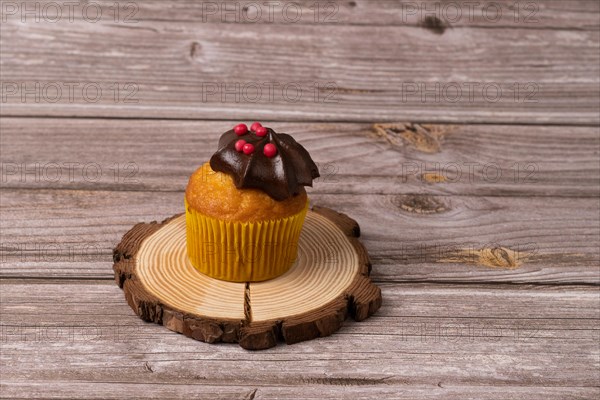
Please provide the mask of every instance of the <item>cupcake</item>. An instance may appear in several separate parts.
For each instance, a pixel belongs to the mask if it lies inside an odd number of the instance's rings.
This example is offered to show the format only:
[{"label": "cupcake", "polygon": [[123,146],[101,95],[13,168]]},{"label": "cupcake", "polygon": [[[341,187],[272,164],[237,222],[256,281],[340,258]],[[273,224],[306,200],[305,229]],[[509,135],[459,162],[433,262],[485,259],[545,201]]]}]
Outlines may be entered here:
[{"label": "cupcake", "polygon": [[221,136],[216,153],[191,176],[185,194],[188,257],[191,263],[198,271],[217,279],[236,282],[262,281],[274,278],[286,272],[293,264],[296,258],[300,233],[308,208],[308,199],[304,186],[312,186],[312,181],[319,176],[318,168],[306,150],[289,135],[276,132],[255,122],[250,129],[242,123]]}]

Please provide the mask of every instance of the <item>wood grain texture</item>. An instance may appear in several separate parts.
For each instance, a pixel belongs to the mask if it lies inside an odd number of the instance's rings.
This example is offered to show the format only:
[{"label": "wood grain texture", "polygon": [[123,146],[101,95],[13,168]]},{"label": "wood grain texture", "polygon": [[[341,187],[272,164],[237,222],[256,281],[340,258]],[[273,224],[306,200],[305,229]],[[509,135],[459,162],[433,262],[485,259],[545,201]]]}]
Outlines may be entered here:
[{"label": "wood grain texture", "polygon": [[[361,226],[361,236],[375,266],[374,279],[379,282],[392,281],[451,281],[565,283],[600,283],[598,273],[600,240],[597,229],[600,223],[598,198],[490,197],[416,195],[412,196],[374,195],[339,195],[311,194],[311,203],[336,209],[354,216]],[[0,266],[3,276],[26,277],[81,277],[111,279],[111,250],[129,228],[140,221],[160,220],[184,211],[180,203],[184,192],[130,192],[47,190],[25,190],[3,191],[0,195],[3,234]],[[481,250],[510,249],[507,262],[502,252],[490,262],[480,263]]]},{"label": "wood grain texture", "polygon": [[598,322],[597,288],[512,285],[462,285],[382,284],[385,306],[365,323],[346,322],[343,330],[336,335],[291,346],[284,345],[258,353],[249,353],[233,345],[211,346],[171,333],[161,327],[140,321],[123,301],[121,292],[112,282],[9,280],[2,285],[3,394],[41,393],[43,383],[47,389],[46,396],[77,397],[85,390],[93,390],[97,397],[111,397],[103,381],[132,394],[143,393],[150,397],[177,397],[185,388],[201,397],[222,391],[221,396],[241,399],[255,390],[257,398],[297,398],[299,393],[308,393],[306,397],[368,397],[377,394],[394,398],[436,397],[463,398],[467,394],[477,398],[550,398],[584,398],[597,396]]},{"label": "wood grain texture", "polygon": [[[113,21],[113,0],[97,0],[104,18],[93,24],[83,18],[78,4],[73,21],[21,21],[21,15],[6,15],[5,6],[44,7],[53,1],[2,1],[0,30],[1,114],[0,275],[0,326],[1,398],[103,399],[107,398],[314,399],[594,399],[600,397],[600,330],[598,294],[600,255],[600,128],[598,77],[600,73],[600,4],[597,0],[476,1],[470,18],[465,1],[332,0],[316,3],[339,6],[333,20],[314,20],[313,0],[296,0],[304,17],[292,24],[280,12],[288,0],[276,4],[273,23],[236,23],[202,9],[225,3],[186,0],[134,2],[136,23],[126,22],[129,2],[118,2],[120,17]],[[231,343],[212,347],[139,320],[112,279],[112,247],[135,222],[159,220],[183,211],[179,205],[190,172],[211,155],[219,134],[241,120],[266,120],[299,138],[319,163],[323,175],[310,194],[313,203],[349,213],[361,223],[361,238],[374,262],[373,279],[382,288],[385,304],[365,324],[347,320],[336,336],[250,353]],[[269,85],[297,84],[301,89],[299,102],[290,100],[298,91],[268,93]],[[500,84],[503,96],[496,102],[484,96],[481,84]],[[458,3],[463,14],[459,21],[449,21],[451,3]],[[488,19],[498,5],[503,12],[499,22]],[[254,100],[253,84],[265,84],[261,96]],[[455,82],[463,97],[453,102]],[[430,16],[409,10],[414,4]],[[104,91],[93,101],[96,86]],[[85,99],[83,85],[92,85]]]},{"label": "wood grain texture", "polygon": [[[406,124],[382,125],[373,123],[365,124],[337,123],[267,123],[272,127],[291,134],[308,149],[320,168],[322,177],[315,181],[312,194],[420,194],[447,195],[600,197],[600,127],[503,126],[499,125],[414,125]],[[219,136],[237,122],[233,121],[156,121],[100,119],[48,119],[2,118],[0,122],[2,151],[1,176],[4,188],[172,191],[183,191],[191,173],[214,153]]]},{"label": "wood grain texture", "polygon": [[[312,0],[285,0],[269,3],[244,0],[233,3],[222,0],[209,1],[179,0],[173,3],[167,3],[157,0],[119,4],[119,12],[115,13],[115,3],[110,0],[95,0],[89,12],[84,14],[85,2],[73,7],[72,19],[79,20],[92,19],[97,8],[101,10],[103,21],[134,25],[140,22],[167,21],[174,22],[219,23],[226,25],[252,24],[337,25],[400,26],[422,27],[437,32],[425,22],[427,16],[434,16],[441,20],[445,29],[456,29],[464,27],[545,29],[594,30],[599,28],[600,7],[595,0],[554,0],[517,3],[513,0],[496,0],[492,2],[471,2],[467,1],[441,2],[437,0],[404,1],[374,0],[338,1],[316,2]],[[51,0],[37,1],[27,0],[18,3],[32,10],[37,2],[41,10],[51,4]],[[21,9],[7,13],[6,19],[21,19]],[[49,12],[40,16],[51,19],[53,14]]]},{"label": "wood grain texture", "polygon": [[[468,385],[445,386],[425,385],[397,385],[373,386],[363,380],[354,381],[346,379],[317,379],[315,385],[278,385],[274,386],[258,385],[254,389],[247,386],[186,384],[174,385],[150,385],[151,390],[146,392],[144,399],[178,399],[184,397],[193,396],[218,400],[281,399],[297,400],[301,392],[302,399],[315,400],[326,398],[350,398],[360,400],[379,398],[400,400],[429,399],[435,400],[441,398],[452,400],[462,400],[467,396],[483,400],[502,398],[520,400],[527,397],[535,399],[577,400],[597,397],[600,391],[595,388],[549,387],[485,386],[476,387]],[[124,397],[135,398],[140,392],[139,384],[132,383],[76,382],[44,382],[29,382],[6,385],[5,393],[12,398],[21,400],[24,392],[36,397],[51,396],[59,396],[64,399],[78,399],[84,392],[87,399],[120,399]],[[534,388],[536,394],[532,397],[531,392]]]},{"label": "wood grain texture", "polygon": [[255,283],[237,283],[220,281],[198,273],[187,259],[185,236],[185,216],[175,215],[161,223],[137,224],[125,234],[113,252],[115,280],[123,290],[128,303],[141,319],[163,325],[171,330],[208,343],[235,342],[247,350],[262,350],[275,346],[279,340],[292,344],[330,335],[339,329],[349,311],[356,321],[362,321],[377,311],[382,303],[381,290],[370,282],[369,275],[371,266],[367,252],[358,239],[360,229],[354,220],[331,209],[315,208],[307,216],[298,248],[298,260],[286,274],[268,281]]},{"label": "wood grain texture", "polygon": [[[459,123],[596,124],[600,121],[597,111],[600,56],[597,51],[600,35],[599,30],[530,29],[522,26],[507,28],[468,27],[446,30],[442,35],[417,26],[374,26],[349,24],[250,24],[238,25],[181,21],[153,20],[130,24],[99,21],[25,22],[12,18],[2,24],[0,41],[3,64],[3,116],[56,116],[172,118],[193,118],[355,121],[385,121],[410,120]],[[597,14],[597,5],[578,3],[592,17]],[[269,57],[256,58],[258,53]]]}]

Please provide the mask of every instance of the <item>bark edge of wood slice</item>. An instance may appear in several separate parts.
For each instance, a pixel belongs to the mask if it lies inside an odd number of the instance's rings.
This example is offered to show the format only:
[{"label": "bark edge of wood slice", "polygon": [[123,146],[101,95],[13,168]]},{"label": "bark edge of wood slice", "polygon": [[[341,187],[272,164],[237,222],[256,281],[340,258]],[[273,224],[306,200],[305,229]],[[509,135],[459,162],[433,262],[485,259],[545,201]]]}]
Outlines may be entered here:
[{"label": "bark edge of wood slice", "polygon": [[[142,320],[159,324],[188,337],[209,343],[225,342],[236,343],[248,350],[268,349],[281,341],[290,344],[327,336],[339,330],[349,314],[357,321],[362,321],[377,311],[382,303],[381,289],[370,281],[371,264],[366,250],[359,240],[360,230],[358,223],[346,215],[328,208],[313,206],[307,217],[299,245],[299,261],[288,273],[269,281],[253,283],[235,283],[216,280],[199,273],[189,264],[185,250],[185,219],[184,214],[178,214],[161,222],[138,223],[127,232],[113,251],[115,281],[123,290],[127,302]],[[312,254],[304,253],[308,244],[315,248],[328,232],[336,243],[345,243],[343,256],[337,257],[331,270],[315,267],[311,270],[311,263],[323,257],[323,249],[317,249]],[[280,301],[283,296],[275,291],[277,287],[289,288],[304,285],[307,293],[298,296],[295,309],[292,305],[288,316],[285,302],[283,310],[272,301],[274,296]],[[316,304],[314,290],[323,289],[314,282],[335,278],[338,286],[322,300],[322,304]],[[308,298],[314,299],[311,308],[305,312],[297,307]],[[159,247],[169,245],[168,252]],[[320,243],[326,248],[331,242]],[[184,290],[180,290],[182,285],[187,285]],[[183,251],[181,242],[183,233]],[[342,251],[335,247],[333,251]]]}]

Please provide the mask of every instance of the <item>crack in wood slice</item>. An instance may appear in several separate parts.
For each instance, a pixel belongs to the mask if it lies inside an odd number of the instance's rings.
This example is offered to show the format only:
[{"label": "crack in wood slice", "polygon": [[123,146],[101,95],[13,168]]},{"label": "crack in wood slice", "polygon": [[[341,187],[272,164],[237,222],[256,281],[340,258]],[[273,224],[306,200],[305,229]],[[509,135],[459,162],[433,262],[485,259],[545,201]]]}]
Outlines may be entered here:
[{"label": "crack in wood slice", "polygon": [[215,280],[196,271],[187,258],[185,239],[185,218],[180,213],[160,223],[138,224],[126,233],[114,252],[115,280],[124,291],[128,304],[144,320],[161,324],[171,330],[208,343],[223,342],[238,342],[243,348],[255,350],[273,347],[279,340],[291,344],[329,335],[341,327],[349,313],[360,322],[378,310],[381,305],[381,290],[369,280],[371,266],[367,252],[358,239],[360,230],[356,221],[331,209],[315,207],[308,214],[300,239],[298,257],[293,267],[285,274],[270,281],[255,283],[238,283]]},{"label": "crack in wood slice", "polygon": [[244,302],[244,307],[245,321],[249,324],[252,320],[252,313],[250,301],[250,283],[246,281],[245,285]]}]

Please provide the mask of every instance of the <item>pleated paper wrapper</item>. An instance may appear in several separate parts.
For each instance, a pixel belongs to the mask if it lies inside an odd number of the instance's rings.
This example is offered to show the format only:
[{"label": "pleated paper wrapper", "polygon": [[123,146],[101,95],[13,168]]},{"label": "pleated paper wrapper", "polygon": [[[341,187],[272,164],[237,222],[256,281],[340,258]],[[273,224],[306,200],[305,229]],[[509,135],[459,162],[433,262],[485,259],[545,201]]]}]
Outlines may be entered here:
[{"label": "pleated paper wrapper", "polygon": [[200,272],[217,279],[234,282],[250,282],[262,281],[274,278],[286,272],[293,264],[297,256],[299,237],[308,208],[308,202],[302,211],[289,217],[272,220],[256,222],[245,222],[227,221],[204,215],[190,207],[185,200],[187,235],[187,249],[190,262]]}]

